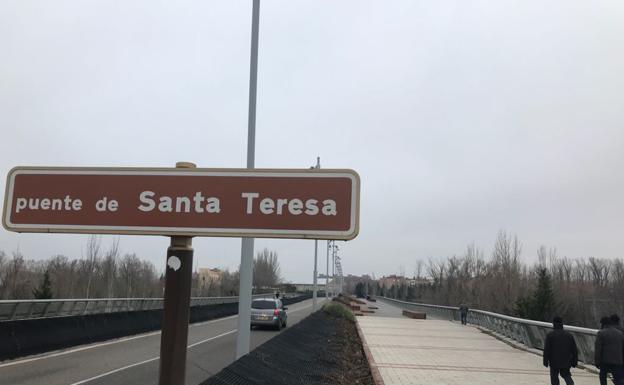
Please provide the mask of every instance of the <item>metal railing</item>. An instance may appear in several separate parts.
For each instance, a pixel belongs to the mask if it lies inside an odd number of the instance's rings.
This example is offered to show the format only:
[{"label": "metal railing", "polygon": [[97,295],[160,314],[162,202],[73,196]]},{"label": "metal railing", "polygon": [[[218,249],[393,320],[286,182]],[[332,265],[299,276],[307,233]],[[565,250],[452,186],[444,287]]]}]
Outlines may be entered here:
[{"label": "metal railing", "polygon": [[[548,323],[518,318],[480,310],[469,310],[467,319],[470,324],[474,324],[523,344],[529,348],[543,350],[546,335],[553,329],[552,324]],[[405,309],[424,312],[437,318],[459,321],[460,317],[459,307],[433,305],[401,301],[380,296],[379,299],[385,300]],[[579,353],[579,360],[588,364],[594,364],[594,347],[596,335],[599,330],[572,326],[565,326],[565,330],[569,331],[575,337]]]},{"label": "metal railing", "polygon": [[[163,309],[163,298],[101,298],[99,299],[62,299],[40,300],[0,300],[0,321],[52,317],[92,314],[134,311]],[[238,302],[238,296],[231,296],[227,297],[191,297],[191,306],[203,306]],[[272,294],[256,294],[252,298],[261,298]]]}]

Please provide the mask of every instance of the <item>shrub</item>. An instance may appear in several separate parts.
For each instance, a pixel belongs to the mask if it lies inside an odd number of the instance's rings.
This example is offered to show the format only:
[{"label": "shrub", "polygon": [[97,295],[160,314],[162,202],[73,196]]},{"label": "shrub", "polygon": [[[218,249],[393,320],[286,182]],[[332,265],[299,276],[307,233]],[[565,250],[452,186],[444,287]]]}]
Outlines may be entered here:
[{"label": "shrub", "polygon": [[351,311],[344,306],[339,303],[335,302],[330,302],[332,303],[327,303],[323,306],[322,310],[326,313],[332,316],[337,317],[344,318],[350,321],[354,322],[355,318]]}]

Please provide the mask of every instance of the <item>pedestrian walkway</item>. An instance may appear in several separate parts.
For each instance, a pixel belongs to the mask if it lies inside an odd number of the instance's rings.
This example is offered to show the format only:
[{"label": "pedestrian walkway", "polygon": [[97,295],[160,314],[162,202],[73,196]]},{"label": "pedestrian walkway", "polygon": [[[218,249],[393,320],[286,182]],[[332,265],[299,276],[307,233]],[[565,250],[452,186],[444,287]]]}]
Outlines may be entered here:
[{"label": "pedestrian walkway", "polygon": [[[543,367],[540,356],[514,348],[482,332],[475,327],[467,326],[446,320],[415,320],[400,316],[400,311],[395,307],[386,303],[377,302],[380,316],[366,316],[357,318],[369,356],[372,371],[377,370],[383,380],[384,385],[463,385],[472,384],[521,385],[550,384],[549,369]],[[598,376],[583,370],[573,369],[572,373],[576,385],[594,385],[598,383]]]}]

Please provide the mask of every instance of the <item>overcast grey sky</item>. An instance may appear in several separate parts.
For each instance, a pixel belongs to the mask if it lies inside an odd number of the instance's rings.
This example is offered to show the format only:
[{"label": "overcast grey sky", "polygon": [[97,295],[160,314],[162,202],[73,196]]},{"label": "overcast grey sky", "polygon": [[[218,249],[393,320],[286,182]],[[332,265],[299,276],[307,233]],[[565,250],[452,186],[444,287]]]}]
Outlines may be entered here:
[{"label": "overcast grey sky", "polygon": [[[556,246],[560,254],[572,257],[620,257],[624,255],[624,3],[618,0],[486,1],[350,0],[263,0],[261,10],[256,167],[310,167],[320,155],[323,167],[356,169],[362,178],[361,231],[358,238],[340,246],[345,273],[395,274],[401,267],[412,273],[416,259],[460,254],[472,241],[489,252],[499,228],[518,235],[524,246],[524,258],[531,262],[539,245]],[[181,159],[195,162],[201,167],[245,167],[246,145],[251,1],[57,1],[0,0],[0,178],[14,165],[96,166],[172,166]],[[0,249],[9,252],[18,248],[28,257],[39,259],[60,253],[79,258],[87,236],[16,234],[1,230]],[[296,240],[256,240],[256,248],[270,247],[279,253],[284,277],[291,281],[312,281],[313,241]],[[194,240],[197,265],[236,268],[240,258],[240,239],[203,238]],[[163,269],[167,237],[121,237],[122,252],[135,252]]]}]

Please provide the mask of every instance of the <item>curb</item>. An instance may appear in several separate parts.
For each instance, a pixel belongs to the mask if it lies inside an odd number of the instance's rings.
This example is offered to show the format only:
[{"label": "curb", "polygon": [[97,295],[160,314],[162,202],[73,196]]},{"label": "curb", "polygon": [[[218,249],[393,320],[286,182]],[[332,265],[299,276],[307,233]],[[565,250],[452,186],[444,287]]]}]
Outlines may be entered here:
[{"label": "curb", "polygon": [[374,383],[377,385],[385,385],[382,377],[376,363],[370,350],[367,343],[358,321],[356,320],[356,326],[358,335],[362,343],[362,346],[366,356]]}]

